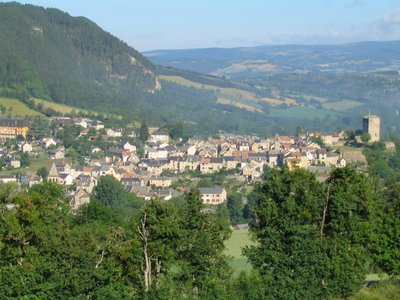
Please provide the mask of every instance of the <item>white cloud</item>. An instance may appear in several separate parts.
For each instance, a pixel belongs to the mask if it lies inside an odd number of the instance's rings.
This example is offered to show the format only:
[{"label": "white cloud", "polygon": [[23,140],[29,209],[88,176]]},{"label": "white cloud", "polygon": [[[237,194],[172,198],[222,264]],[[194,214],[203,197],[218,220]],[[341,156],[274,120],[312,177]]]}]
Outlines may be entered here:
[{"label": "white cloud", "polygon": [[397,9],[378,20],[375,24],[375,30],[376,30],[378,34],[385,36],[395,36],[400,37],[400,7],[397,8]]}]

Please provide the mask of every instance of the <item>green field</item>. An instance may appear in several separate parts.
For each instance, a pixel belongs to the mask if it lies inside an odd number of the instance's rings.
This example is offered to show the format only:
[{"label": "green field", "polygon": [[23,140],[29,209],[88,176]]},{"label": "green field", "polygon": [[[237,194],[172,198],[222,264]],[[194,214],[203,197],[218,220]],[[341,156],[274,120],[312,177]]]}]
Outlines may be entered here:
[{"label": "green field", "polygon": [[[230,105],[251,111],[257,111],[262,112],[262,107],[258,103],[266,100],[264,100],[258,97],[255,93],[237,88],[225,88],[212,85],[208,84],[203,84],[189,80],[180,76],[161,75],[160,79],[178,84],[183,86],[214,91],[218,95],[219,103]],[[281,102],[281,100],[275,99],[271,99],[276,101]]]},{"label": "green field", "polygon": [[247,260],[242,254],[242,248],[248,245],[253,244],[249,237],[248,230],[244,229],[240,230],[233,230],[231,238],[225,242],[226,249],[224,253],[232,257],[232,261],[230,263],[234,271],[234,274],[238,274],[242,271],[248,271],[252,268],[250,264]]},{"label": "green field", "polygon": [[323,106],[325,109],[337,111],[345,111],[363,105],[363,103],[357,101],[349,100],[344,100],[340,101],[332,102],[327,102],[323,103]]},{"label": "green field", "polygon": [[1,176],[2,175],[9,174],[26,173],[25,174],[31,173],[29,174],[35,173],[40,167],[44,167],[48,169],[49,170],[53,162],[47,155],[44,154],[37,158],[35,158],[31,157],[31,162],[28,168],[21,168],[10,170],[6,170],[0,171]]},{"label": "green field", "polygon": [[391,282],[387,280],[383,280],[379,285],[373,286],[369,288],[363,288],[359,293],[349,299],[353,300],[377,300],[396,299],[400,299],[400,286],[398,282]]},{"label": "green field", "polygon": [[89,110],[74,107],[63,104],[57,103],[52,102],[41,99],[33,98],[32,100],[37,104],[42,104],[45,109],[49,108],[54,110],[63,114],[68,114],[73,112],[77,113],[81,112],[87,114],[91,113],[92,114],[97,114],[97,112]]},{"label": "green field", "polygon": [[0,105],[4,106],[6,110],[2,112],[5,116],[6,115],[10,114],[15,117],[32,116],[38,116],[43,114],[31,109],[26,105],[19,100],[18,99],[14,99],[2,97],[0,97]]},{"label": "green field", "polygon": [[320,119],[325,117],[329,115],[330,116],[334,117],[340,115],[340,114],[336,112],[318,109],[311,107],[302,107],[296,106],[298,107],[294,107],[283,109],[271,109],[270,115],[274,117],[287,117],[301,119],[309,119],[318,118]]},{"label": "green field", "polygon": [[[53,102],[41,99],[33,98],[32,99],[37,105],[38,103],[42,104],[44,108],[49,108],[54,110],[60,113],[64,114],[77,113],[81,112],[85,114],[90,114],[97,115],[100,113],[92,110],[84,109],[67,105]],[[122,117],[118,115],[112,114],[103,113],[104,116],[108,117],[121,119]]]}]

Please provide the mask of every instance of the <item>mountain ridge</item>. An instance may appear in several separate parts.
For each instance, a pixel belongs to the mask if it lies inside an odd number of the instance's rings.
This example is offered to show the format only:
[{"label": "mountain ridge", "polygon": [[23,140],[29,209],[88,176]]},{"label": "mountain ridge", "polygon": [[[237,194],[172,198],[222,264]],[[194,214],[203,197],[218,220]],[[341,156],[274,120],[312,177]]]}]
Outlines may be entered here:
[{"label": "mountain ridge", "polygon": [[[208,48],[165,50],[155,50],[142,53],[156,64],[210,74],[235,78],[240,77],[240,73],[245,73],[242,77],[252,76],[251,72],[267,74],[305,71],[310,72],[338,72],[349,71],[366,72],[377,71],[385,68],[394,69],[400,69],[400,40],[392,41],[370,41],[341,44],[321,45],[303,45],[299,44],[277,45],[271,45],[248,47],[224,48]],[[223,70],[241,63],[246,67],[246,60],[260,65],[265,64],[276,66],[275,69],[260,70],[249,68],[248,72],[225,72]]]}]

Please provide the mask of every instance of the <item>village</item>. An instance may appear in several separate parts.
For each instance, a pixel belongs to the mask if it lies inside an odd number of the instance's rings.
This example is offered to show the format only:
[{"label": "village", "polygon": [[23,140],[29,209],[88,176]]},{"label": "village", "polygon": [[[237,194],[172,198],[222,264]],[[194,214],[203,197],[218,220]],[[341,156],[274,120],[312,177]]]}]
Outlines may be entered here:
[{"label": "village", "polygon": [[[299,133],[293,136],[283,135],[266,138],[222,133],[217,137],[202,138],[192,137],[185,141],[171,139],[168,133],[157,128],[148,127],[148,135],[144,143],[138,142],[138,133],[124,128],[105,128],[102,122],[85,118],[52,117],[51,122],[53,134],[29,141],[27,137],[30,129],[26,121],[19,119],[0,119],[0,138],[4,144],[8,142],[8,149],[1,149],[0,153],[2,168],[0,182],[14,182],[29,187],[45,179],[51,182],[55,182],[65,187],[66,194],[71,200],[71,204],[74,209],[90,201],[90,196],[100,177],[110,175],[120,182],[126,190],[148,200],[154,197],[165,201],[181,196],[193,186],[199,186],[204,204],[213,205],[224,203],[227,199],[226,185],[235,186],[232,182],[242,186],[250,187],[261,180],[265,167],[274,168],[286,165],[289,168],[304,168],[316,174],[318,179],[325,180],[332,168],[339,168],[351,164],[365,169],[367,161],[361,149],[347,146],[350,139],[348,132],[330,133]],[[66,137],[59,134],[68,127],[76,129],[75,140],[83,141],[86,146],[85,154],[81,160],[74,159],[76,150],[66,149]],[[363,118],[363,131],[367,136],[367,141],[375,142],[380,140],[380,117],[370,115]],[[38,156],[48,158],[48,172],[30,171],[25,172],[27,163],[23,160],[34,161]],[[198,184],[203,180],[219,174],[224,175],[222,180],[208,180],[208,184]],[[386,148],[390,151],[394,151],[394,143],[386,142]],[[357,142],[362,143],[363,137],[355,136]],[[16,143],[10,146],[10,141]]]}]

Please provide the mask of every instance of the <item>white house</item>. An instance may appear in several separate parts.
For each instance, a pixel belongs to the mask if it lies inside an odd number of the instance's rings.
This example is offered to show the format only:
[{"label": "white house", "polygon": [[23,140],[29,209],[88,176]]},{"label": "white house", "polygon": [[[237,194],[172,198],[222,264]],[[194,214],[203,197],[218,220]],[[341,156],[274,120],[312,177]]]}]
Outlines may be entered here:
[{"label": "white house", "polygon": [[58,145],[57,144],[55,140],[51,137],[44,137],[41,142],[42,147],[47,149],[48,148],[53,145],[54,146]]},{"label": "white house", "polygon": [[28,153],[32,152],[33,148],[32,149],[32,144],[25,142],[24,144],[23,142],[21,149],[23,153]]},{"label": "white house", "polygon": [[121,137],[122,135],[123,129],[121,128],[113,128],[115,129],[109,128],[111,129],[107,129],[106,132],[107,136],[112,137]]},{"label": "white house", "polygon": [[72,209],[75,210],[79,208],[82,205],[86,204],[90,202],[90,195],[84,190],[80,189],[75,193],[71,202]]},{"label": "white house", "polygon": [[128,142],[122,142],[119,144],[119,148],[125,150],[133,152],[137,152],[135,151],[137,150],[135,145],[132,145]]},{"label": "white house", "polygon": [[169,137],[168,133],[166,133],[158,130],[151,133],[150,138],[151,141],[165,143],[169,143]]},{"label": "white house", "polygon": [[215,205],[223,203],[227,200],[227,195],[226,190],[222,187],[212,187],[210,188],[201,188],[199,189],[201,194],[203,203],[206,204],[210,204]]}]

